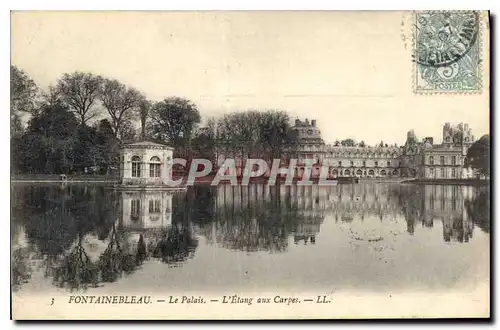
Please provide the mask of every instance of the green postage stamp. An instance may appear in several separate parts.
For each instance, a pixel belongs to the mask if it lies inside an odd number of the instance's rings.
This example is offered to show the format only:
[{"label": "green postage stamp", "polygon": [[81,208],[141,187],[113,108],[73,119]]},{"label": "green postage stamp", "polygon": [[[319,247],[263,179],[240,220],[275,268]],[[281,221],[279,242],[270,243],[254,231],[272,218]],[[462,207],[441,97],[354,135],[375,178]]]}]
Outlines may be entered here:
[{"label": "green postage stamp", "polygon": [[423,11],[414,13],[414,92],[419,93],[476,93],[481,91],[482,84],[481,73],[480,20],[479,13],[475,11]]}]

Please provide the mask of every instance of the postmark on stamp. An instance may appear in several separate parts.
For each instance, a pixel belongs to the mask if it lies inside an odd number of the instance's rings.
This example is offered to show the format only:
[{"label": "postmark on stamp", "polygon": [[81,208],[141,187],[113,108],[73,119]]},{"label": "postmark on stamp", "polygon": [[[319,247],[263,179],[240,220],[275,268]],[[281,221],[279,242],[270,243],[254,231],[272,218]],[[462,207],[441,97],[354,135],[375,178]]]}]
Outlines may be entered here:
[{"label": "postmark on stamp", "polygon": [[479,13],[474,11],[424,11],[414,13],[414,85],[414,92],[419,93],[479,93],[482,87],[481,74],[480,27]]}]

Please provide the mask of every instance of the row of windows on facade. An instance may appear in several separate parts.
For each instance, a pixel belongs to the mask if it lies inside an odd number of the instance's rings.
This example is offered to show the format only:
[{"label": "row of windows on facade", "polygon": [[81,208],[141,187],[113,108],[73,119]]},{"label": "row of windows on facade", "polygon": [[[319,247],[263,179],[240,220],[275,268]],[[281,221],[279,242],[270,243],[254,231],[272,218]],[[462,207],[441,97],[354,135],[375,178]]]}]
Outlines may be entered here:
[{"label": "row of windows on facade", "polygon": [[[160,206],[161,201],[159,200],[150,200],[149,203],[149,213],[160,213]],[[137,200],[132,200],[131,203],[131,215],[134,216],[138,216],[140,213],[140,206],[141,202],[138,198]]]},{"label": "row of windows on facade", "polygon": [[[451,165],[457,165],[457,163],[456,156],[451,156]],[[440,156],[440,165],[446,165],[445,158],[445,156]],[[429,156],[429,163],[430,165],[434,165],[434,156]]]},{"label": "row of windows on facade", "polygon": [[[356,171],[352,170],[352,172],[347,169],[343,171],[344,175],[352,175],[350,174],[357,175],[368,175],[372,176],[376,174],[375,173],[373,170],[369,170],[368,172],[364,171],[363,173],[363,171],[359,169]],[[381,176],[386,176],[388,173],[390,176],[391,172],[386,172],[385,170],[381,170],[380,173]],[[338,172],[335,168],[332,172],[332,175],[338,175]],[[392,175],[398,175],[399,172],[396,170],[395,169],[392,173]]]},{"label": "row of windows on facade", "polygon": [[[155,156],[150,159],[149,168],[149,176],[152,177],[160,177],[161,175],[161,162],[159,158]],[[132,159],[132,177],[141,177],[141,160],[139,156],[133,156]]]},{"label": "row of windows on facade", "polygon": [[[375,153],[360,153],[356,152],[356,153],[347,152],[341,153],[327,152],[326,155],[327,156],[331,158],[353,157],[358,158],[397,158],[399,155],[396,153],[391,154],[389,153],[385,154],[383,153],[379,154]],[[309,148],[310,151],[317,151],[313,149],[315,148]],[[306,153],[306,159],[308,155]],[[306,148],[301,148],[304,149]]]},{"label": "row of windows on facade", "polygon": [[440,207],[437,207],[434,198],[433,198],[429,200],[429,208],[427,209],[436,210],[442,210],[442,211],[451,209],[452,210],[456,210],[457,208],[457,203],[456,199],[451,199],[450,203],[446,203],[445,199],[443,198],[440,199]]},{"label": "row of windows on facade", "polygon": [[[441,178],[445,178],[446,177],[446,173],[445,168],[441,168],[439,173]],[[453,178],[458,177],[457,172],[455,168],[452,168],[451,174],[451,178]],[[429,172],[431,177],[435,176],[437,173],[434,168],[429,168]]]},{"label": "row of windows on facade", "polygon": [[[374,161],[374,167],[378,167],[379,166],[379,162],[378,161]],[[386,163],[387,167],[391,167],[391,161],[387,161]],[[350,161],[350,165],[351,167],[355,166],[355,162],[354,161]],[[363,161],[362,164],[363,167],[365,167],[367,166],[366,161]],[[338,166],[341,167],[342,167],[342,161],[338,161]],[[399,168],[401,166],[400,161],[398,164]],[[345,162],[344,163],[345,165]]]}]

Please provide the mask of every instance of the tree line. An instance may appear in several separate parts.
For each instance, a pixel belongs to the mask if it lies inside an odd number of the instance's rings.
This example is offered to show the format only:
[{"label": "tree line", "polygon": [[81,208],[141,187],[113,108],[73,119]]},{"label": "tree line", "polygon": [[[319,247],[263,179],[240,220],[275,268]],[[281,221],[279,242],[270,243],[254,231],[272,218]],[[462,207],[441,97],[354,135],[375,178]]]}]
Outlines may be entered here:
[{"label": "tree line", "polygon": [[[84,172],[87,168],[108,175],[118,168],[118,150],[121,144],[143,139],[165,143],[175,148],[175,157],[190,158],[206,158],[216,162],[221,155],[228,157],[268,159],[294,157],[294,148],[297,143],[297,132],[291,129],[289,116],[286,111],[269,109],[249,110],[209,118],[203,130],[198,129],[201,119],[197,105],[189,100],[174,96],[167,97],[159,101],[148,100],[144,94],[135,88],[122,83],[116,79],[79,71],[64,74],[44,91],[22,69],[11,65],[11,172],[16,173],[70,174]],[[485,176],[489,176],[489,136],[485,136],[472,146],[467,164],[477,169]],[[349,138],[334,142],[335,146],[367,147],[366,143]],[[382,140],[377,147],[390,147]]]},{"label": "tree line", "polygon": [[[222,152],[229,156],[261,156],[278,157],[285,146],[293,142],[293,135],[290,129],[288,113],[281,111],[261,111],[253,110],[210,118],[204,130],[196,134],[201,118],[197,105],[187,99],[172,96],[156,102],[147,99],[142,92],[117,80],[86,72],[65,73],[44,91],[20,68],[11,65],[11,167],[13,173],[36,173],[53,174],[82,172],[86,169],[95,169],[108,174],[118,167],[118,149],[121,144],[143,139],[165,143],[175,148],[176,157],[207,157],[214,159]],[[135,128],[137,121],[141,128]]]}]

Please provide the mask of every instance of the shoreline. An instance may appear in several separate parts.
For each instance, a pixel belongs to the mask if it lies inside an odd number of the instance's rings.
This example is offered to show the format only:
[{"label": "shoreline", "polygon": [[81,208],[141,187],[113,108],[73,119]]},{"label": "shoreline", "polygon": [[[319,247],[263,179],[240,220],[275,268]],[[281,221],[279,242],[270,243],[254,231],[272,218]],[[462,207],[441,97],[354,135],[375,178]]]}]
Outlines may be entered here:
[{"label": "shoreline", "polygon": [[438,179],[430,180],[417,179],[413,180],[409,180],[403,181],[400,183],[411,184],[434,185],[470,185],[483,186],[490,185],[490,180],[472,179],[460,179],[456,180],[452,179]]},{"label": "shoreline", "polygon": [[[335,179],[328,179],[328,182],[337,182],[334,184],[353,184],[374,183],[387,184],[385,183],[400,184],[438,185],[465,185],[486,186],[490,184],[490,180],[468,179],[455,180],[447,179],[423,180],[416,179],[410,180],[401,179],[397,180],[369,179],[363,178],[357,180],[353,178],[337,178]],[[14,178],[9,182],[14,183],[45,183],[74,184],[78,183],[85,184],[110,184],[115,185],[119,184],[119,180],[102,178],[98,179],[82,179],[78,178],[73,180],[69,179],[65,181],[58,179],[28,179]],[[210,184],[214,178],[200,178],[195,180],[195,184]],[[249,179],[249,183],[267,183],[267,178],[257,178]],[[285,183],[285,179],[279,179],[274,183],[278,184]],[[231,182],[228,180],[221,180],[219,184],[227,184]],[[313,178],[311,180],[314,185],[318,184],[318,180]],[[296,184],[301,180],[294,178],[292,184]],[[237,178],[238,185],[241,185],[241,178]],[[183,183],[184,185],[187,178],[183,178]]]}]

